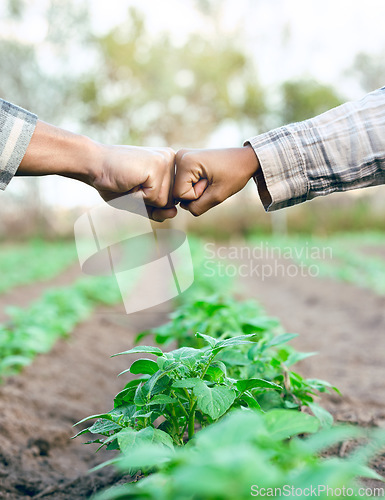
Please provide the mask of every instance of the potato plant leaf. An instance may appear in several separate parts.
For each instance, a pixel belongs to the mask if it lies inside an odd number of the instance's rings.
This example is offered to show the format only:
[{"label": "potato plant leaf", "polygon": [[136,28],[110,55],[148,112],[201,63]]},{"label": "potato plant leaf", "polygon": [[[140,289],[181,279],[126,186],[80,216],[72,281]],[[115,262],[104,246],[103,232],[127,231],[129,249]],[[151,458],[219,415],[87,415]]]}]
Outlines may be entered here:
[{"label": "potato plant leaf", "polygon": [[319,428],[319,423],[317,419],[307,414],[295,411],[276,409],[268,412],[264,415],[266,427],[270,438],[279,440],[291,437],[299,434],[316,432]]},{"label": "potato plant leaf", "polygon": [[114,354],[110,357],[113,357],[126,354],[137,353],[145,353],[152,354],[158,356],[160,356],[164,353],[158,348],[153,346],[149,346],[139,345],[129,350]]},{"label": "potato plant leaf", "polygon": [[333,424],[333,416],[325,409],[316,403],[309,402],[307,405],[311,410],[314,415],[319,421],[321,425],[322,428],[330,428]]},{"label": "potato plant leaf", "polygon": [[214,347],[216,345],[217,341],[216,339],[208,335],[197,332],[196,335],[196,337],[204,339],[211,347]]},{"label": "potato plant leaf", "polygon": [[193,391],[197,399],[197,406],[199,410],[208,415],[215,420],[224,414],[230,407],[235,400],[236,394],[234,390],[224,386],[215,386],[211,388],[206,385],[201,379],[200,382],[194,385]]},{"label": "potato plant leaf", "polygon": [[202,382],[200,378],[185,378],[187,379],[178,380],[174,381],[173,386],[173,388],[192,388],[201,383]]},{"label": "potato plant leaf", "polygon": [[262,410],[259,404],[253,397],[248,394],[245,394],[245,393],[241,395],[240,400],[244,402],[248,405],[249,408],[256,410],[262,411]]},{"label": "potato plant leaf", "polygon": [[147,374],[152,375],[158,370],[158,366],[156,362],[150,359],[142,359],[142,358],[133,362],[129,370],[131,373],[136,374]]},{"label": "potato plant leaf", "polygon": [[160,444],[165,446],[168,448],[173,449],[173,445],[171,437],[161,430],[151,427],[147,427],[139,431],[129,428],[125,429],[118,433],[117,437],[119,446],[122,452],[126,454],[131,453],[133,448],[138,447],[144,444]]},{"label": "potato plant leaf", "polygon": [[278,335],[272,338],[271,340],[264,344],[264,348],[268,348],[286,343],[295,338],[298,337],[298,334],[283,333],[285,334]]},{"label": "potato plant leaf", "polygon": [[250,339],[254,338],[255,340],[255,336],[254,334],[250,334],[248,335],[244,335],[233,337],[232,337],[228,339],[217,341],[214,347],[213,348],[213,352],[217,353],[218,352],[228,347],[232,347],[241,345],[246,344],[252,344],[255,342],[254,341]]},{"label": "potato plant leaf", "polygon": [[248,390],[259,387],[262,388],[266,388],[279,390],[283,390],[283,388],[279,385],[269,381],[262,379],[256,378],[252,378],[250,379],[243,380],[239,380],[236,382],[236,386],[242,393]]},{"label": "potato plant leaf", "polygon": [[158,394],[153,397],[148,403],[148,405],[157,405],[170,404],[174,404],[178,402],[178,400],[167,395],[163,394]]}]

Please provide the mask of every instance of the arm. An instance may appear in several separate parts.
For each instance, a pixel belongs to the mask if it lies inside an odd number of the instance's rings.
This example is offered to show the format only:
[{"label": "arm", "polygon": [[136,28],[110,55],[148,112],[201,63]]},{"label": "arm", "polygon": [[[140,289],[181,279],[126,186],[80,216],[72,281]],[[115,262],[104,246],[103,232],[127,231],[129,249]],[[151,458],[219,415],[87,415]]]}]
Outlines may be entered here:
[{"label": "arm", "polygon": [[[2,186],[3,190],[14,175],[28,176],[56,174],[76,179],[88,184],[98,190],[103,199],[107,201],[127,193],[137,193],[144,198],[150,218],[159,221],[176,216],[176,209],[171,199],[171,194],[174,177],[174,152],[168,148],[143,148],[131,146],[108,146],[94,141],[85,136],[72,133],[41,121],[26,111],[22,110],[32,123],[19,146],[9,148],[9,162],[4,169],[6,157],[0,152]],[[22,109],[12,106],[18,110]],[[10,139],[6,141],[11,144]]]},{"label": "arm", "polygon": [[345,104],[309,120],[279,128],[253,138],[245,143],[245,148],[234,148],[218,150],[186,150],[176,153],[177,171],[173,196],[182,201],[181,205],[195,215],[200,215],[241,189],[252,176],[256,182],[263,205],[268,210],[275,210],[334,192],[371,186],[385,183],[385,88],[371,93],[358,102]]},{"label": "arm", "polygon": [[306,201],[318,196],[326,195],[338,191],[344,191],[378,185],[385,183],[385,87],[369,94],[359,101],[346,103],[312,119],[282,127],[250,139],[248,143],[252,146],[259,160],[271,201],[263,203],[266,209],[275,210]]}]

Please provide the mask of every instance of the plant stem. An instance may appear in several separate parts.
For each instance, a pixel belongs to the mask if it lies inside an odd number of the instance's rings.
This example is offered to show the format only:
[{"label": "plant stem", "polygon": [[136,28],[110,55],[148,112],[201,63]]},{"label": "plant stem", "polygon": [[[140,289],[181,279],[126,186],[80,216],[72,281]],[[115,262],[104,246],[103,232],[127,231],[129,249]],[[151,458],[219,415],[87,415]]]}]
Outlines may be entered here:
[{"label": "plant stem", "polygon": [[197,403],[197,401],[195,401],[191,408],[189,417],[188,422],[188,436],[189,440],[193,437],[195,430],[195,411]]},{"label": "plant stem", "polygon": [[[175,434],[176,437],[177,435],[179,439],[179,443],[176,444],[181,444],[181,438],[179,430],[179,426],[177,420],[174,407],[171,404],[171,410],[170,415],[172,423],[174,428]],[[174,440],[177,442],[175,439]]]},{"label": "plant stem", "polygon": [[186,410],[183,405],[179,399],[176,395],[174,391],[171,391],[172,396],[178,400],[178,403],[186,417],[188,418],[188,414]]},{"label": "plant stem", "polygon": [[213,353],[210,357],[206,365],[206,366],[201,375],[200,377],[202,380],[205,375],[212,361],[216,355],[216,352],[215,354]]}]

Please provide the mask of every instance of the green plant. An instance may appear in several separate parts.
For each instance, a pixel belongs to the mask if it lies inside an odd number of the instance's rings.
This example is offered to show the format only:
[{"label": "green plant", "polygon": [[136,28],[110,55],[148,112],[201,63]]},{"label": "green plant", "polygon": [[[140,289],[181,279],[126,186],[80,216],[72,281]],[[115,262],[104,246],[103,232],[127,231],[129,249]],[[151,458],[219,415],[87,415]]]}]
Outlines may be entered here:
[{"label": "green plant", "polygon": [[[316,353],[300,353],[287,343],[298,335],[283,332],[278,319],[267,316],[259,305],[253,301],[237,301],[228,297],[212,296],[204,300],[183,304],[170,315],[171,321],[161,326],[138,334],[137,341],[148,335],[154,335],[154,339],[157,344],[168,344],[176,341],[177,345],[198,348],[204,346],[204,334],[221,340],[242,334],[253,334],[257,343],[251,348],[245,347],[226,351],[220,354],[219,359],[225,363],[228,376],[235,378],[262,378],[270,380],[283,387],[283,393],[279,395],[273,392],[260,395],[258,400],[263,410],[280,407],[285,408],[298,408],[303,405],[308,405],[315,414],[327,425],[332,425],[332,416],[313,401],[313,397],[320,392],[337,391],[339,390],[325,381],[317,379],[305,379],[299,374],[289,369],[292,365]],[[203,335],[194,335],[198,330]]]},{"label": "green plant", "polygon": [[[150,438],[141,441],[123,452],[121,456],[111,461],[123,472],[140,471],[147,476],[138,482],[112,488],[96,496],[94,500],[121,500],[125,499],[168,500],[244,500],[257,495],[280,497],[285,496],[292,497],[291,492],[301,490],[306,497],[312,490],[320,498],[330,498],[332,489],[339,496],[337,488],[344,488],[350,496],[360,493],[355,479],[360,476],[382,479],[377,473],[367,467],[366,463],[385,445],[385,433],[379,430],[369,433],[371,442],[346,459],[335,458],[325,459],[319,458],[319,453],[332,445],[352,438],[357,439],[369,435],[364,430],[351,427],[332,428],[318,432],[319,424],[315,418],[303,413],[286,410],[276,410],[263,414],[252,411],[236,410],[213,425],[199,432],[188,446],[176,449],[153,442]],[[312,434],[304,439],[296,437],[305,433]]]},{"label": "green plant", "polygon": [[199,349],[191,347],[182,347],[170,352],[163,352],[159,347],[139,346],[119,354],[145,353],[155,355],[157,359],[141,358],[133,362],[129,368],[120,374],[129,372],[140,377],[128,382],[124,388],[114,399],[114,407],[110,412],[87,417],[76,424],[81,424],[91,419],[98,419],[94,424],[78,433],[75,437],[88,432],[104,436],[89,442],[115,449],[131,445],[134,438],[133,432],[142,432],[135,439],[147,438],[150,431],[154,440],[182,445],[193,437],[197,426],[202,428],[215,422],[230,410],[239,407],[252,409],[263,412],[275,408],[297,409],[307,404],[323,425],[331,426],[332,416],[312,400],[317,391],[327,391],[331,386],[325,382],[317,380],[305,380],[297,374],[288,370],[284,363],[291,357],[293,362],[306,356],[293,351],[288,357],[285,347],[278,352],[273,348],[290,340],[294,335],[285,334],[267,341],[254,334],[235,336],[224,339],[217,339],[199,332],[196,336],[208,345]]},{"label": "green plant", "polygon": [[204,427],[216,421],[231,408],[241,406],[259,408],[259,404],[253,395],[253,390],[264,391],[271,389],[281,392],[283,388],[272,382],[261,379],[236,380],[227,376],[225,364],[215,360],[224,349],[253,344],[254,335],[244,335],[223,340],[217,340],[206,335],[196,334],[208,343],[208,347],[199,349],[184,347],[164,354],[159,348],[147,346],[138,346],[120,354],[146,353],[157,356],[156,361],[147,358],[135,360],[127,371],[142,376],[129,382],[123,390],[115,397],[113,410],[109,413],[88,417],[78,423],[97,417],[101,419],[92,426],[79,432],[77,436],[87,432],[108,435],[104,440],[95,440],[103,445],[108,444],[110,448],[121,447],[124,442],[132,436],[132,431],[141,431],[149,427],[155,427],[160,416],[163,420],[156,429],[156,439],[167,440],[166,435],[170,436],[174,444],[183,445],[185,440],[192,438],[196,430],[195,426]]},{"label": "green plant", "polygon": [[58,338],[67,336],[78,323],[88,317],[95,306],[102,303],[107,304],[114,304],[121,299],[120,291],[115,281],[108,277],[80,279],[71,286],[49,290],[37,301],[26,310],[15,307],[9,307],[7,311],[10,316],[10,321],[0,326],[0,377],[16,374],[23,367],[29,364],[37,354],[48,352]]},{"label": "green plant", "polygon": [[[264,238],[263,243],[271,254],[274,249],[276,255],[291,259],[300,265],[309,266],[316,266],[316,271],[319,276],[347,282],[370,289],[381,295],[385,293],[384,275],[385,271],[385,265],[380,253],[385,241],[383,233],[369,233],[357,235],[347,233],[325,238],[317,238],[313,236],[285,236]],[[379,248],[379,256],[373,255],[365,250],[365,246],[371,249]],[[261,238],[251,237],[251,244],[261,245]]]},{"label": "green plant", "polygon": [[156,343],[167,345],[172,342],[177,342],[178,347],[185,346],[202,347],[203,339],[194,335],[198,331],[213,337],[224,338],[241,334],[248,334],[253,333],[261,337],[264,332],[276,332],[280,327],[279,320],[266,316],[260,306],[253,301],[237,301],[228,296],[222,296],[215,294],[208,297],[182,303],[175,311],[170,314],[170,321],[162,326],[140,333],[136,339],[136,343],[148,335],[153,335]]},{"label": "green plant", "polygon": [[55,276],[61,272],[76,259],[76,252],[73,242],[46,242],[38,240],[33,240],[22,245],[17,245],[7,246],[0,251],[0,267],[2,271],[0,286],[0,294],[14,287],[31,283],[38,280],[46,280]]}]

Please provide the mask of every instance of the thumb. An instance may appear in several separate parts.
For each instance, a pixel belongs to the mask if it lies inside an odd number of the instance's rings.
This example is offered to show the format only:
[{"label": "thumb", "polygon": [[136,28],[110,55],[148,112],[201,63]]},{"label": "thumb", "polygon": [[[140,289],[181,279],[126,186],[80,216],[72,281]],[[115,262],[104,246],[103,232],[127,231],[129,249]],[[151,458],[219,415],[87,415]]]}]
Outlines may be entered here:
[{"label": "thumb", "polygon": [[173,196],[175,200],[195,200],[199,198],[205,190],[208,184],[208,181],[203,172],[202,165],[194,157],[194,153],[191,151],[182,150],[176,154],[176,171],[174,183]]},{"label": "thumb", "polygon": [[210,184],[204,191],[202,195],[197,199],[192,201],[186,202],[181,202],[181,208],[188,210],[192,215],[197,216],[201,215],[206,212],[213,207],[221,203],[226,197],[221,197],[219,191],[217,187]]}]

